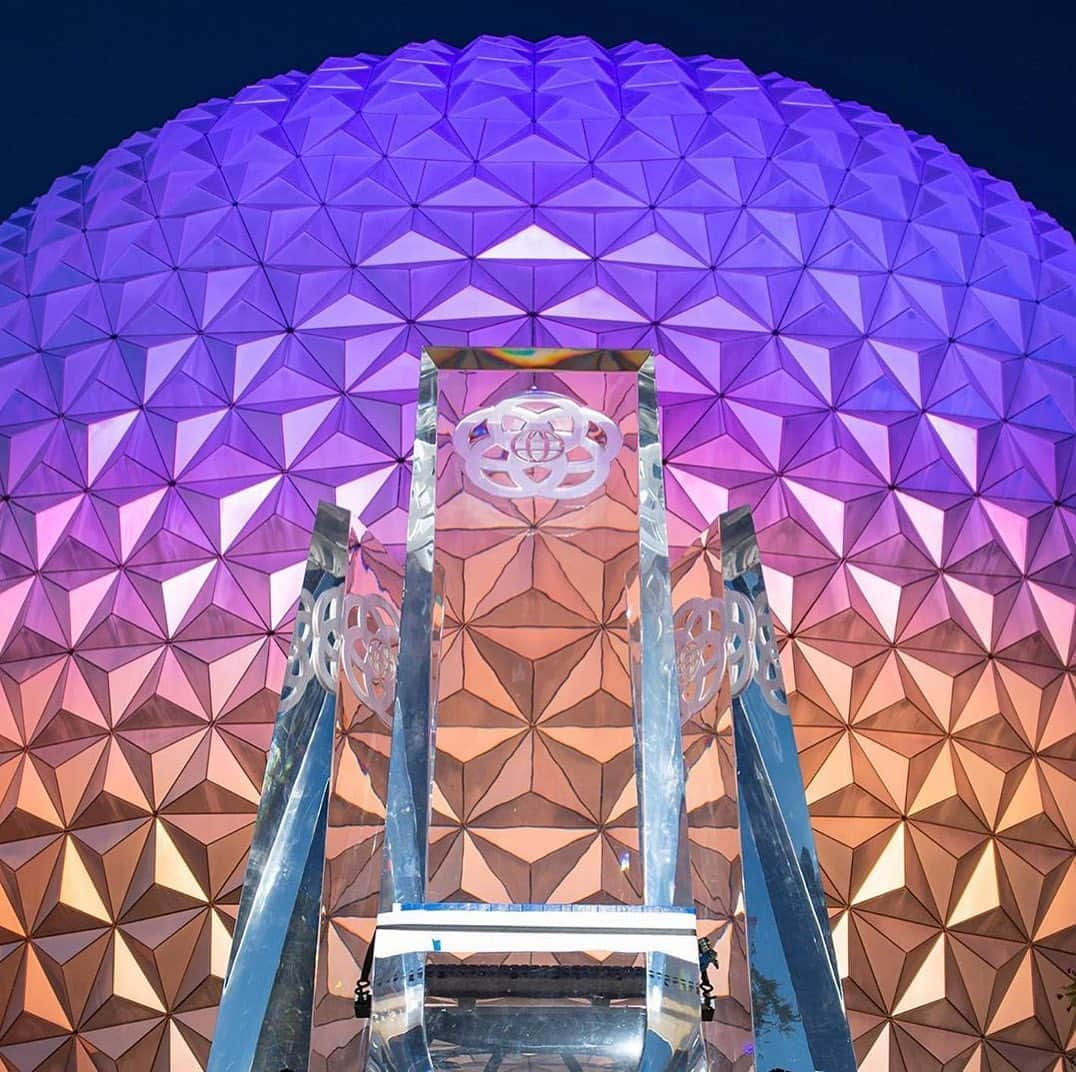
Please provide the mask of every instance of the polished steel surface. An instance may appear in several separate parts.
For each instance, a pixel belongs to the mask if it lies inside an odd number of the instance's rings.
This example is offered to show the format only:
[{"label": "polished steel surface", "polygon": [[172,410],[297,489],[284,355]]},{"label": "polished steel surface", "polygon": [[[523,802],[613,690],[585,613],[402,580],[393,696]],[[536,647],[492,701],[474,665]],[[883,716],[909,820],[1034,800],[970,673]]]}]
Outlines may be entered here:
[{"label": "polished steel surface", "polygon": [[736,759],[727,653],[727,617],[720,547],[720,527],[716,521],[689,546],[673,557],[672,584],[677,661],[681,691],[681,724],[687,783],[688,831],[698,935],[710,943],[717,962],[709,965],[704,980],[713,1017],[701,1025],[711,1072],[749,1072],[754,1068],[751,991],[748,964]]},{"label": "polished steel surface", "polygon": [[[320,948],[319,1022],[332,1025],[357,962],[319,921],[324,886],[344,930],[338,902],[348,895],[373,926],[371,1008],[364,1066],[376,1072],[576,1070],[853,1072],[854,1061],[751,513],[734,510],[671,568],[653,360],[635,351],[550,352],[468,350],[423,356],[402,591],[371,545],[348,568],[348,514],[323,504],[314,533],[210,1067],[215,1072],[298,1072],[309,1067],[316,956]],[[327,794],[345,753],[364,771],[384,811],[384,827],[362,843],[359,885],[346,864],[333,866],[348,819],[326,853]],[[698,935],[714,942],[716,987],[706,982],[716,1022],[702,1026]],[[380,747],[389,753],[380,792],[371,762]],[[314,1046],[320,1062],[336,1045],[334,1027]],[[380,893],[362,895],[379,860]],[[346,715],[336,727],[337,687],[344,688]]]},{"label": "polished steel surface", "polygon": [[255,830],[209,1063],[210,1072],[279,1072],[283,1069],[306,1069],[309,1056],[315,961],[321,907],[327,806],[337,694],[316,671],[317,661],[334,640],[324,632],[341,597],[346,568],[350,518],[347,511],[322,502],[317,513],[281,701],[267,763]]},{"label": "polished steel surface", "polygon": [[[699,967],[687,845],[684,771],[660,444],[652,359],[634,351],[437,350],[423,355],[400,636],[400,656],[389,780],[381,912],[374,940],[372,1017],[367,1067],[382,1072],[428,1069],[701,1069]],[[573,994],[574,971],[634,972],[632,996]],[[430,983],[429,958],[449,958],[456,990],[440,995]],[[560,999],[551,996],[557,973],[566,973]],[[526,968],[531,990],[510,980]],[[477,973],[462,993],[459,972]],[[578,750],[585,737],[596,755]],[[511,864],[501,844],[519,854]]]},{"label": "polished steel surface", "polygon": [[340,688],[332,781],[330,787],[323,889],[323,915],[318,953],[310,1065],[311,1072],[360,1067],[368,1039],[369,1018],[356,1016],[356,982],[361,978],[368,982],[368,958],[379,908],[389,761],[398,658],[404,557],[388,549],[367,530],[351,549],[341,625],[343,647],[337,658]]},{"label": "polished steel surface", "polygon": [[726,600],[725,620],[735,742],[757,1070],[782,1068],[792,1072],[855,1072],[856,1067],[798,758],[751,513],[744,507],[721,517],[721,548]]},{"label": "polished steel surface", "polygon": [[[693,905],[689,867],[679,681],[675,646],[661,446],[652,356],[641,366],[638,376],[639,561],[638,584],[628,588],[628,615],[631,628],[636,761],[640,791],[640,836],[643,849],[644,901],[647,905]],[[647,953],[646,1030],[639,1069],[705,1068],[705,1059],[700,1028],[699,975],[697,956],[689,960],[660,953]],[[671,975],[691,985],[671,988],[663,983]]]},{"label": "polished steel surface", "polygon": [[640,786],[640,834],[643,846],[644,902],[651,905],[692,905],[688,864],[684,791],[684,766],[680,733],[680,693],[674,635],[663,473],[653,361],[650,357],[638,373],[639,440],[638,453],[639,485],[638,513],[639,578],[637,604],[631,587],[628,592],[628,611],[632,640],[638,639],[637,652],[633,650],[633,708],[635,713],[636,755]]},{"label": "polished steel surface", "polygon": [[[434,548],[436,494],[435,477],[438,388],[437,368],[424,353],[421,364],[400,627],[400,641],[386,807],[381,896],[382,911],[402,902],[420,902],[426,898],[427,852],[436,714],[436,671],[441,619],[435,573]],[[432,1067],[426,1037],[421,953],[404,953],[374,962],[368,1068],[386,1070],[420,1070]]]},{"label": "polished steel surface", "polygon": [[400,659],[395,698],[386,823],[382,907],[405,901],[422,901],[425,897],[428,830],[436,708],[436,660],[439,643],[439,615],[434,568],[435,496],[435,468],[438,386],[437,368],[424,355],[421,367],[407,532],[406,559],[399,641]]}]

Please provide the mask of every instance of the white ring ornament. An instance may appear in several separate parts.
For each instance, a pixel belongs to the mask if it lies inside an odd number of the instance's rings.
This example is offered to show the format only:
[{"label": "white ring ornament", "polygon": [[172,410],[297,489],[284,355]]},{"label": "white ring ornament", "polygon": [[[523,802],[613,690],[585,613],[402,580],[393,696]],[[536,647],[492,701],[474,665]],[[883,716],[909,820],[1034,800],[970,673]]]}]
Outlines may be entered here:
[{"label": "white ring ornament", "polygon": [[338,686],[341,667],[359,702],[372,710],[385,722],[390,721],[394,702],[399,644],[399,617],[393,605],[380,594],[343,593],[343,586],[337,585],[320,593],[314,600],[305,589],[300,595],[291,650],[286,666],[279,710],[285,713],[297,704],[307,684],[315,678],[325,691],[334,692]]},{"label": "white ring ornament", "polygon": [[754,609],[756,625],[756,655],[757,665],[754,677],[759,685],[766,703],[774,710],[785,715],[789,714],[780,667],[780,656],[766,592],[762,590],[756,595]]},{"label": "white ring ornament", "polygon": [[756,642],[757,625],[753,603],[744,595],[736,591],[729,591],[726,595],[726,609],[725,620],[727,651],[731,695],[736,698],[754,678],[758,665]]},{"label": "white ring ornament", "polygon": [[394,703],[399,644],[399,619],[395,609],[389,601],[379,594],[350,594],[344,599],[342,628],[343,633],[344,669],[347,680],[361,702],[373,710],[385,721],[389,721]]},{"label": "white ring ornament", "polygon": [[300,593],[291,645],[286,663],[279,707],[279,712],[285,712],[293,708],[299,701],[309,680],[313,677],[311,657],[313,647],[312,626],[313,601],[310,592],[304,588]]},{"label": "white ring ornament", "polygon": [[767,597],[763,590],[753,602],[746,594],[731,590],[722,598],[694,598],[685,602],[674,615],[675,639],[681,698],[681,719],[685,722],[705,708],[717,696],[724,671],[728,670],[731,697],[738,697],[752,681],[758,685],[768,706],[777,713],[788,716],[789,712],[780,669],[780,655]]},{"label": "white ring ornament", "polygon": [[478,488],[497,497],[514,499],[539,497],[560,500],[582,498],[601,486],[607,480],[611,465],[624,441],[618,426],[609,417],[566,396],[543,390],[533,390],[478,410],[461,419],[452,435],[453,446],[462,459],[466,475]]},{"label": "white ring ornament", "polygon": [[726,666],[725,603],[720,599],[693,598],[687,601],[679,608],[674,618],[678,675],[681,686],[681,706],[682,720],[686,721],[703,710],[718,694]]}]

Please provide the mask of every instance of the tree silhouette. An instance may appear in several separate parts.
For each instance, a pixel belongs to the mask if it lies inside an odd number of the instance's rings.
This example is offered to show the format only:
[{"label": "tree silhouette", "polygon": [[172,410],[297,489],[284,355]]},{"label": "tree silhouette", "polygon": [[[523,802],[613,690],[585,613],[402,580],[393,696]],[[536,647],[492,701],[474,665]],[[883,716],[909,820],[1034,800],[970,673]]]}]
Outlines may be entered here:
[{"label": "tree silhouette", "polygon": [[1063,987],[1058,997],[1066,1000],[1068,1011],[1076,1010],[1076,972],[1072,969],[1068,969],[1067,974],[1075,980]]},{"label": "tree silhouette", "polygon": [[752,1002],[756,1032],[768,1028],[773,1028],[785,1035],[791,1033],[795,1024],[799,1023],[800,1018],[794,1006],[782,997],[778,980],[763,974],[752,966],[751,978]]}]

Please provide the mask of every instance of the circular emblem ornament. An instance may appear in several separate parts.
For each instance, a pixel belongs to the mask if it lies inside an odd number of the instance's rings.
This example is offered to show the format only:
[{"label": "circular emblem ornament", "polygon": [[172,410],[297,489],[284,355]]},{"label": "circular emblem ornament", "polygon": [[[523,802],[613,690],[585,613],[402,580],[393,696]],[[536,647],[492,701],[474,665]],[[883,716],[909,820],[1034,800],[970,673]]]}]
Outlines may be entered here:
[{"label": "circular emblem ornament", "polygon": [[566,396],[550,391],[534,390],[481,409],[461,419],[453,434],[453,446],[462,458],[466,475],[477,487],[497,497],[568,499],[582,498],[602,485],[624,440],[618,427],[609,417]]},{"label": "circular emblem ornament", "polygon": [[547,465],[559,459],[565,452],[565,445],[555,431],[551,427],[531,428],[512,437],[509,450],[513,457],[524,463],[535,466]]},{"label": "circular emblem ornament", "polygon": [[343,651],[343,666],[348,681],[360,701],[377,713],[386,723],[390,720],[394,703],[399,645],[399,618],[393,605],[380,594],[350,594],[344,599],[342,626],[344,638]]},{"label": "circular emblem ornament", "polygon": [[720,599],[693,598],[687,601],[675,612],[674,623],[677,667],[681,691],[681,705],[682,721],[686,721],[704,709],[717,696],[726,665],[725,603]]},{"label": "circular emblem ornament", "polygon": [[322,591],[315,599],[305,588],[301,594],[280,702],[280,711],[287,711],[297,705],[307,685],[315,679],[325,692],[336,692],[341,668],[358,700],[371,709],[386,723],[390,721],[395,697],[399,640],[399,617],[393,605],[380,594],[344,594],[342,584]]},{"label": "circular emblem ornament", "polygon": [[724,598],[696,598],[686,601],[675,613],[674,622],[677,668],[681,692],[681,713],[683,722],[699,713],[717,696],[721,680],[727,669],[731,696],[736,698],[752,683],[757,684],[767,705],[778,714],[788,715],[789,711],[780,668],[780,654],[766,592],[761,590],[753,600],[743,593],[734,590],[725,592]]}]

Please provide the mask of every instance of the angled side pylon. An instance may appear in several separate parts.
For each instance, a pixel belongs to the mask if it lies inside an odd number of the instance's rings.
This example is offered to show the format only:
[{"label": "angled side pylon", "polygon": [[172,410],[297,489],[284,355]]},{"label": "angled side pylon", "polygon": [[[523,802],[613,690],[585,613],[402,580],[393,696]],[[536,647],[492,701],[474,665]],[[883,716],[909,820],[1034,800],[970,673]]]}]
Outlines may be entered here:
[{"label": "angled side pylon", "polygon": [[799,762],[751,512],[746,507],[724,514],[720,520],[728,670],[733,718],[756,1056],[757,1069],[787,1068],[795,1072],[855,1072],[856,1066],[844,1005],[841,981],[831,936]]},{"label": "angled side pylon", "polygon": [[337,698],[336,632],[347,564],[350,513],[331,504],[321,503],[316,517],[281,698],[270,748],[236,927],[208,1066],[209,1072],[276,1072],[306,1069],[309,1059],[314,976],[322,898],[328,789],[331,775]]}]

